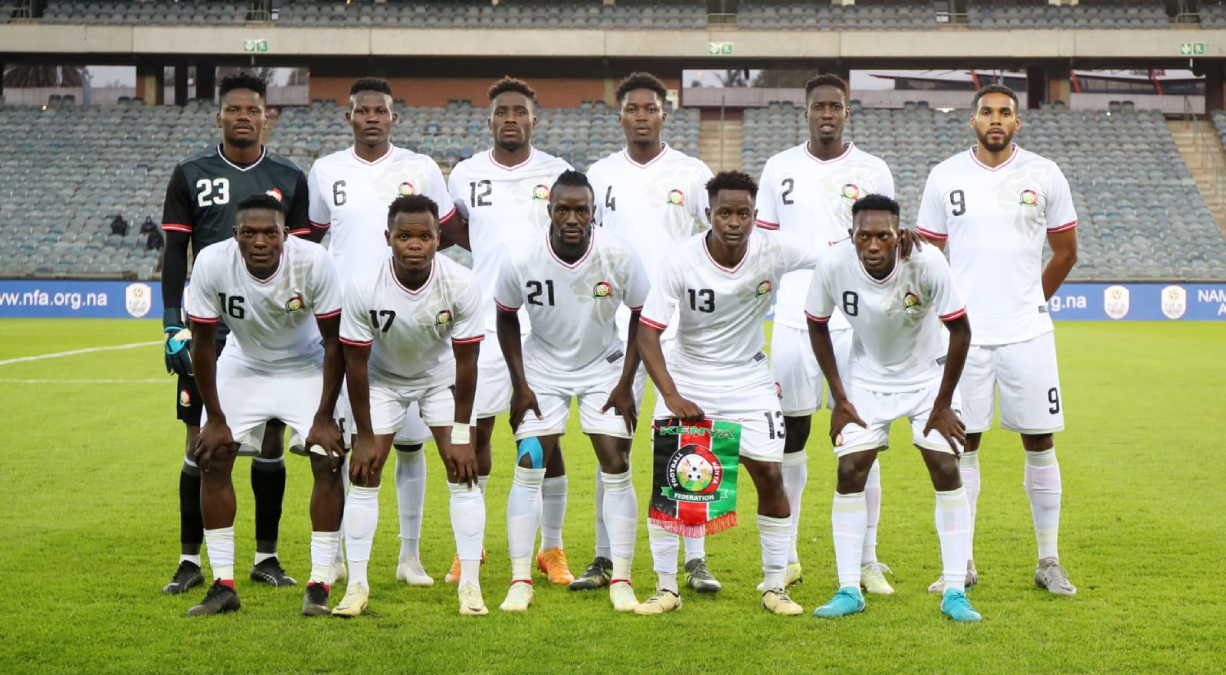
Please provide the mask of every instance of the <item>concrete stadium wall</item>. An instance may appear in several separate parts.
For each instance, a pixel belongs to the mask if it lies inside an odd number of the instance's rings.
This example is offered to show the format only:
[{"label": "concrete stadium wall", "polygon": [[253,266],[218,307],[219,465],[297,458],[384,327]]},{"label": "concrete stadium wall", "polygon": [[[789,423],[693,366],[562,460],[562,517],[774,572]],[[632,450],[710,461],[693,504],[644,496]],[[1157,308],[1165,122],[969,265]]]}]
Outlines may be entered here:
[{"label": "concrete stadium wall", "polygon": [[[495,78],[408,78],[388,77],[396,98],[403,99],[411,106],[444,106],[450,99],[470,99],[477,105],[483,105],[487,100],[487,90]],[[606,100],[606,84],[604,79],[586,79],[566,78],[552,79],[528,78],[530,84],[537,93],[540,104],[545,107],[578,107],[583,100]],[[356,71],[349,76],[311,76],[309,99],[331,99],[343,104],[347,103],[350,86],[354,80],[363,75],[362,71]],[[680,81],[675,81],[668,86],[677,87]]]}]

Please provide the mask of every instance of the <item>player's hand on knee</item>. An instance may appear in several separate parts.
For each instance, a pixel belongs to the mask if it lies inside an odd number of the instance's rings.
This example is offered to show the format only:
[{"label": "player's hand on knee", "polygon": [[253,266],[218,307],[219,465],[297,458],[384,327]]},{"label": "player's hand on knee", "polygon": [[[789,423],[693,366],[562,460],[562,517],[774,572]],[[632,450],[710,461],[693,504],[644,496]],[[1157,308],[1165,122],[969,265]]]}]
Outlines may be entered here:
[{"label": "player's hand on knee", "polygon": [[830,431],[829,435],[833,444],[837,444],[839,435],[842,433],[843,428],[850,424],[854,423],[864,428],[868,426],[860,417],[853,404],[848,399],[844,399],[835,403],[832,410]]},{"label": "player's hand on knee", "polygon": [[240,445],[234,441],[229,428],[223,419],[210,418],[201,428],[193,454],[196,462],[204,472],[210,471],[213,460],[225,460],[232,459],[237,453]]},{"label": "player's hand on knee", "polygon": [[623,417],[628,434],[633,435],[637,423],[636,400],[631,388],[618,386],[611,391],[608,399],[601,410],[602,414],[611,409]]},{"label": "player's hand on knee", "polygon": [[534,392],[528,387],[514,389],[512,396],[510,416],[510,422],[513,429],[517,429],[522,422],[529,410],[534,412],[537,419],[541,419],[542,416],[537,399]]},{"label": "player's hand on knee", "polygon": [[472,487],[478,485],[478,473],[476,455],[472,443],[451,444],[444,459],[449,473],[456,478],[456,482]]},{"label": "player's hand on knee", "polygon": [[966,439],[965,425],[955,411],[948,405],[933,407],[924,430],[924,436],[933,430],[937,431],[947,442],[956,456],[961,456],[961,448],[965,445]]},{"label": "player's hand on knee", "polygon": [[664,400],[667,408],[677,417],[683,422],[694,422],[701,421],[705,416],[704,411],[694,403],[684,398],[677,394],[666,395]]},{"label": "player's hand on knee", "polygon": [[902,259],[907,259],[913,250],[918,251],[922,250],[923,244],[923,237],[914,230],[899,228],[899,257]]},{"label": "player's hand on knee", "polygon": [[338,471],[344,462],[344,440],[340,430],[333,418],[316,416],[305,443],[309,453],[317,447],[322,450],[329,461],[332,473]]},{"label": "player's hand on knee", "polygon": [[366,486],[375,469],[376,454],[374,450],[374,440],[372,436],[359,433],[354,440],[353,449],[350,465],[350,481],[357,485]]}]

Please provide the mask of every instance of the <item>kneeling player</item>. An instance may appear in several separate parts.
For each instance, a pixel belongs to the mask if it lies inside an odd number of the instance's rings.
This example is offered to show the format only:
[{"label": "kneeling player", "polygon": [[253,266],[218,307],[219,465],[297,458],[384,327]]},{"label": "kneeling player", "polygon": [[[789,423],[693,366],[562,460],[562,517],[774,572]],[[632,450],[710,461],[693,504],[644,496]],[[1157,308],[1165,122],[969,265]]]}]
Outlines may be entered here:
[{"label": "kneeling player", "polygon": [[[786,594],[784,578],[791,538],[790,510],[781,475],[784,441],[783,416],[765,354],[763,324],[783,274],[812,265],[824,244],[772,233],[754,233],[756,182],[743,172],[721,172],[708,182],[710,231],[690,238],[671,251],[643,308],[638,338],[641,355],[657,391],[655,417],[697,421],[706,417],[741,422],[740,460],[752,478],[758,493],[758,516],[764,575],[762,605],[775,614],[796,615],[804,610]],[[658,592],[635,610],[641,614],[656,614],[680,608],[676,576],[678,537],[659,526],[649,525],[654,568],[658,576]],[[680,309],[676,342],[666,362],[659,337],[676,309]]]},{"label": "kneeling player", "polygon": [[[258,193],[239,203],[234,238],[203,250],[196,260],[188,309],[193,332],[192,358],[206,416],[194,456],[202,469],[201,502],[205,540],[215,581],[202,602],[189,610],[188,615],[204,615],[237,610],[241,605],[233,582],[235,497],[231,473],[240,443],[260,447],[256,437],[268,420],[281,419],[294,431],[293,451],[308,448],[315,482],[310,505],[312,570],[302,607],[305,615],[327,614],[331,566],[340,531],[344,496],[340,470],[344,453],[342,435],[333,418],[344,367],[338,336],[341,307],[341,291],[334,267],[324,247],[295,238],[286,239],[284,215],[279,199]],[[214,342],[217,321],[223,317],[232,332],[228,347],[219,359]]]},{"label": "kneeling player", "polygon": [[386,237],[391,249],[391,259],[356,279],[345,290],[341,337],[345,350],[345,375],[356,434],[350,465],[351,486],[346,502],[345,537],[350,577],[346,595],[332,612],[340,616],[358,616],[367,605],[369,593],[367,568],[378,518],[378,496],[382,469],[411,403],[417,403],[438,447],[449,477],[451,519],[461,566],[459,593],[461,615],[486,615],[478,578],[485,519],[484,501],[477,485],[477,465],[470,438],[479,344],[484,336],[479,289],[470,271],[444,256],[436,256],[439,229],[437,204],[423,195],[398,197],[389,206]]},{"label": "kneeling player", "polygon": [[[851,240],[837,243],[818,259],[805,307],[813,350],[829,385],[833,405],[830,434],[839,463],[832,513],[833,536],[840,589],[831,600],[814,611],[817,617],[831,618],[863,611],[865,604],[860,591],[862,550],[868,521],[864,486],[879,451],[887,449],[890,424],[903,416],[910,420],[914,444],[920,449],[936,492],[935,522],[940,543],[946,587],[941,604],[942,611],[956,621],[980,621],[964,593],[970,522],[969,503],[958,472],[958,443],[965,443],[965,429],[959,417],[955,391],[969,350],[971,332],[964,305],[943,255],[929,246],[902,261],[898,254],[899,204],[882,195],[869,195],[854,203]],[[827,324],[836,307],[847,317],[853,332],[847,387],[843,386]],[[949,330],[949,347],[942,351],[938,317]]]},{"label": "kneeling player", "polygon": [[[603,519],[608,529],[612,562],[609,595],[616,611],[633,611],[638,605],[630,581],[638,508],[629,468],[629,455],[636,417],[636,401],[633,384],[639,361],[632,326],[629,346],[623,345],[615,324],[616,311],[624,303],[632,312],[635,325],[650,284],[633,249],[607,233],[593,231],[594,192],[584,174],[566,170],[550,188],[549,232],[511,251],[504,260],[495,290],[498,336],[513,382],[511,418],[518,443],[518,459],[507,506],[508,538],[512,568],[512,584],[501,610],[522,612],[532,603],[531,556],[541,510],[541,492],[546,466],[566,428],[572,397],[578,397],[582,431],[589,435],[598,458],[605,492]],[[524,305],[531,321],[530,335],[521,348],[518,309]]]}]

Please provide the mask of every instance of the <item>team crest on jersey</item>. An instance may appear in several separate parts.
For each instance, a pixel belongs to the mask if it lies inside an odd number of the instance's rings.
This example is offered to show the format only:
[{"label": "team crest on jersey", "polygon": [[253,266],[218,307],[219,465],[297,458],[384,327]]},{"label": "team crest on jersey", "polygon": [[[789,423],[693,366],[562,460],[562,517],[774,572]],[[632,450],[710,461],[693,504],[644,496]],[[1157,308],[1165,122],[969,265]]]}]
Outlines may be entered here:
[{"label": "team crest on jersey", "polygon": [[266,191],[266,194],[275,198],[280,202],[283,202],[283,195],[281,191],[277,188],[273,188]]},{"label": "team crest on jersey", "polygon": [[857,185],[849,183],[844,185],[841,189],[840,193],[841,197],[850,201],[855,201],[860,196],[860,190]]},{"label": "team crest on jersey", "polygon": [[1163,313],[1168,319],[1175,320],[1180,318],[1185,314],[1187,306],[1187,296],[1186,289],[1177,285],[1173,285],[1163,288],[1161,295],[1161,308]]},{"label": "team crest on jersey", "polygon": [[191,406],[191,397],[189,391],[185,388],[180,391],[179,396],[179,405],[186,408]]},{"label": "team crest on jersey", "polygon": [[667,203],[674,206],[683,206],[685,202],[685,197],[683,192],[677,189],[672,189],[667,196]]},{"label": "team crest on jersey", "polygon": [[1036,206],[1038,201],[1038,196],[1035,191],[1027,189],[1027,190],[1022,191],[1019,197],[1019,204],[1026,206]]},{"label": "team crest on jersey", "polygon": [[539,201],[547,201],[550,197],[550,191],[547,185],[541,184],[534,187],[532,191],[532,199]]},{"label": "team crest on jersey", "polygon": [[303,309],[304,305],[301,295],[296,294],[285,303],[285,308],[287,313],[292,313],[300,311]]},{"label": "team crest on jersey", "polygon": [[907,292],[904,296],[903,301],[904,307],[904,311],[916,308],[920,305],[920,299],[914,292]]},{"label": "team crest on jersey", "polygon": [[453,318],[450,310],[441,310],[436,316],[435,324],[439,326],[444,326],[452,323]]},{"label": "team crest on jersey", "polygon": [[760,297],[768,294],[772,291],[773,285],[770,280],[764,280],[758,284],[756,291],[756,297]]},{"label": "team crest on jersey", "polygon": [[416,193],[414,186],[410,182],[406,181],[401,183],[400,183],[397,189],[397,194],[400,196],[410,196]]},{"label": "team crest on jersey", "polygon": [[782,399],[783,395],[781,384],[780,382],[775,382],[776,395],[778,399]]},{"label": "team crest on jersey", "polygon": [[593,289],[593,298],[605,298],[610,296],[612,291],[611,285],[603,281],[596,284]]}]

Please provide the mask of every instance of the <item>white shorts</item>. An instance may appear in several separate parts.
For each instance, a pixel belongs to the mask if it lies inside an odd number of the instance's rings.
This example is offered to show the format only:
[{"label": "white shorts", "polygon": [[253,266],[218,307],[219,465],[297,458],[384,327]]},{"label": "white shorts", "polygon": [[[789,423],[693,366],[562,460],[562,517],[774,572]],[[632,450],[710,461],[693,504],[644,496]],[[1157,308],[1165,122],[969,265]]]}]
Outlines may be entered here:
[{"label": "white shorts", "polygon": [[408,413],[415,403],[419,405],[419,421],[428,427],[450,426],[454,423],[455,407],[451,381],[434,378],[425,378],[412,384],[396,384],[372,380],[369,398],[372,430],[375,435],[384,435],[396,433],[402,428]]},{"label": "white shorts", "polygon": [[[670,369],[679,394],[701,408],[707,418],[741,423],[740,456],[766,462],[782,462],[784,447],[784,433],[783,416],[769,369],[764,361],[759,365],[755,365],[736,376],[703,381],[697,381],[687,378],[674,368]],[[657,397],[654,418],[664,419],[672,416],[662,397]]]},{"label": "white shorts", "polygon": [[510,375],[495,332],[488,332],[479,352],[478,369],[478,377],[474,401],[474,417],[478,420],[497,416],[509,411],[512,387]]},{"label": "white shorts", "polygon": [[1049,332],[1026,341],[1002,345],[984,346],[971,345],[959,387],[964,401],[964,418],[968,433],[984,432],[992,428],[996,394],[999,389],[1001,427],[1012,432],[1033,435],[1048,434],[1064,430],[1063,406],[1060,388],[1054,332]]},{"label": "white shorts", "polygon": [[620,380],[623,367],[623,353],[621,349],[609,356],[615,360],[602,359],[591,367],[563,376],[545,373],[525,362],[525,375],[532,390],[535,394],[542,417],[538,420],[532,410],[528,412],[514,435],[517,441],[529,437],[565,434],[570,411],[572,397],[578,397],[580,422],[583,433],[590,435],[602,435],[620,438],[630,438],[624,418],[612,409],[602,413],[601,409],[607,401],[610,393]]},{"label": "white shorts", "polygon": [[[773,328],[771,344],[771,365],[783,414],[789,417],[804,417],[813,415],[823,404],[823,377],[812,348],[810,339],[807,331],[776,323]],[[852,330],[849,328],[829,331],[840,374],[845,376],[849,365],[852,342]]]},{"label": "white shorts", "polygon": [[[418,404],[414,401],[407,410],[402,425],[395,435],[393,445],[416,445],[425,443],[433,440],[433,435],[422,419]],[[348,396],[347,385],[343,385],[337,405],[336,415],[338,424],[345,439],[346,447],[351,447],[352,435],[356,433],[356,427],[353,422],[352,413]]]},{"label": "white shorts", "polygon": [[[224,352],[216,364],[216,383],[219,401],[234,441],[241,444],[240,454],[247,456],[258,454],[263,442],[265,424],[272,419],[282,420],[291,431],[290,452],[306,455],[305,440],[309,433],[322,396],[323,376],[322,368],[311,367],[289,372],[272,372],[256,370],[227,357]],[[207,410],[202,413],[201,426],[207,421]]]},{"label": "white shorts", "polygon": [[[864,428],[853,422],[844,427],[833,449],[836,457],[869,450],[888,449],[891,424],[898,418],[909,418],[913,444],[925,449],[953,454],[953,450],[939,432],[931,431],[925,437],[924,430],[940,387],[938,380],[922,390],[903,392],[881,392],[860,388],[849,383],[844,385],[849,399],[861,418],[868,426]],[[961,417],[961,407],[958,392],[954,392],[952,407]]]}]

